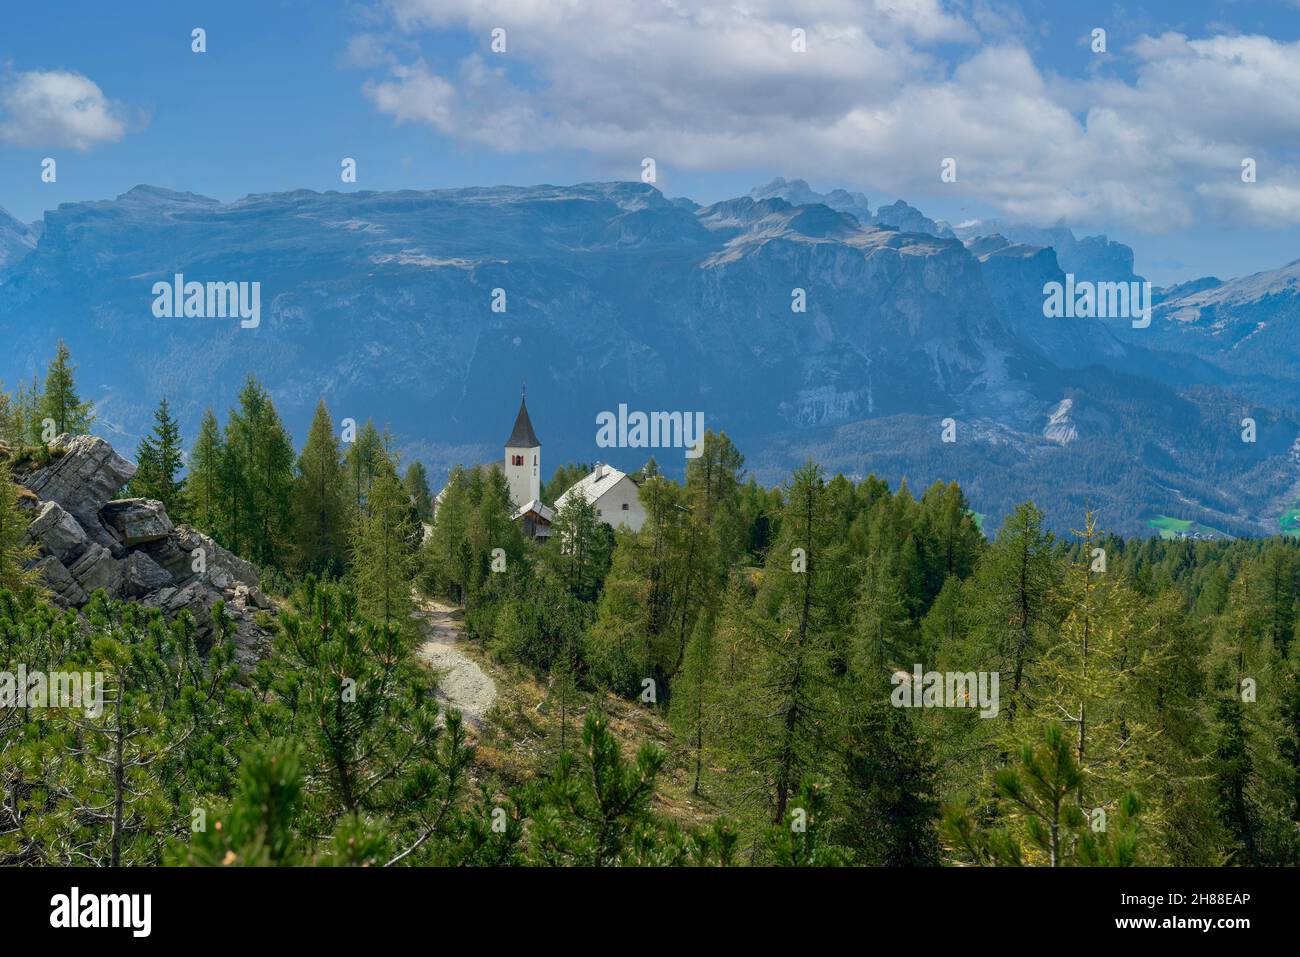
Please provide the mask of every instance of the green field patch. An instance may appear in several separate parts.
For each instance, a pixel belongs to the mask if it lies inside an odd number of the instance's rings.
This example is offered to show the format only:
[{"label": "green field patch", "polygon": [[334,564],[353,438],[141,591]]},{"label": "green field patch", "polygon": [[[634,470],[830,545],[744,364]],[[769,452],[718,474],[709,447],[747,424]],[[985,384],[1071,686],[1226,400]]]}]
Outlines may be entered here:
[{"label": "green field patch", "polygon": [[[1161,539],[1172,540],[1189,537],[1196,538],[1224,538],[1229,537],[1221,530],[1190,520],[1161,515],[1147,520],[1147,525],[1158,532]],[[1297,533],[1300,534],[1300,518],[1297,522]]]}]

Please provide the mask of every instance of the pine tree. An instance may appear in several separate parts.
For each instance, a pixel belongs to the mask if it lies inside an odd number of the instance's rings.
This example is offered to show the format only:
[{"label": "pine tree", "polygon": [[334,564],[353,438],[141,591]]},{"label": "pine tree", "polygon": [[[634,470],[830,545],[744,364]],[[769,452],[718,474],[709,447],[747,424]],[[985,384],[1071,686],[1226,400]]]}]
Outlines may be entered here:
[{"label": "pine tree", "polygon": [[622,758],[617,740],[609,730],[607,718],[592,710],[583,722],[581,758],[568,751],[561,754],[553,773],[533,788],[529,800],[532,813],[535,853],[540,863],[550,866],[562,864],[593,867],[636,863],[637,855],[646,856],[654,851],[656,828],[650,802],[667,755],[661,748],[649,743],[642,746],[632,763]]},{"label": "pine tree", "polygon": [[997,792],[1008,826],[996,829],[984,828],[957,804],[945,808],[943,828],[945,839],[954,852],[978,864],[1013,866],[1041,863],[1051,867],[1074,866],[1130,866],[1137,863],[1140,848],[1138,822],[1140,804],[1132,792],[1124,793],[1104,827],[1094,830],[1077,797],[1086,777],[1075,759],[1075,744],[1059,725],[1049,724],[1044,728],[1041,746],[1023,745],[1018,766],[1000,769],[996,777]]},{"label": "pine tree", "polygon": [[766,830],[765,842],[774,864],[778,866],[810,867],[819,866],[837,867],[851,863],[852,857],[850,850],[829,842],[830,828],[829,803],[824,786],[804,777],[788,809],[779,820]]},{"label": "pine tree", "polygon": [[440,726],[433,675],[415,659],[413,644],[396,629],[360,614],[358,595],[338,585],[319,582],[308,575],[281,618],[270,661],[268,690],[283,704],[266,711],[260,724],[271,738],[292,738],[308,749],[308,773],[317,783],[307,795],[300,830],[313,834],[332,833],[354,815],[383,820],[397,852],[385,863],[429,863],[447,850],[442,843],[454,839],[455,807],[462,796],[472,755],[459,714],[452,710]]},{"label": "pine tree", "polygon": [[37,418],[52,420],[55,434],[71,433],[80,434],[88,432],[95,419],[90,402],[84,402],[79,398],[74,381],[75,366],[71,363],[71,352],[61,339],[57,345],[56,354],[49,364],[44,389],[39,402]]},{"label": "pine tree", "polygon": [[323,399],[318,404],[306,442],[298,459],[293,494],[293,522],[296,539],[297,564],[300,569],[319,575],[338,575],[343,570],[347,529],[343,469],[339,446],[329,412]]},{"label": "pine tree", "polygon": [[267,745],[255,746],[242,756],[237,789],[230,802],[214,809],[202,828],[194,833],[189,844],[176,846],[171,853],[171,864],[183,866],[301,866],[306,858],[305,842],[298,828],[303,796],[304,775],[300,748],[291,742],[276,740]]}]

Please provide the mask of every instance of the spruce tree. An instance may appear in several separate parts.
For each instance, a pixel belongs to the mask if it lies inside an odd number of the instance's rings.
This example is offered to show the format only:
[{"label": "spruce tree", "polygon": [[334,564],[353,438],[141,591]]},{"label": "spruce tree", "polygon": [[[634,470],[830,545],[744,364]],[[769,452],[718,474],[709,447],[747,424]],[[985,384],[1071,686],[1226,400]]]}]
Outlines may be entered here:
[{"label": "spruce tree", "polygon": [[975,572],[972,596],[970,643],[967,660],[979,670],[998,671],[1002,676],[1003,705],[1000,714],[1013,721],[1021,707],[1033,707],[1037,662],[1050,641],[1050,635],[1059,615],[1054,603],[1059,593],[1059,571],[1052,557],[1054,538],[1044,527],[1044,514],[1031,503],[1023,503],[1007,518],[991,546],[987,549]]},{"label": "spruce tree", "polygon": [[[57,345],[56,354],[49,364],[43,392],[40,398],[36,418],[52,420],[55,434],[71,433],[80,434],[88,432],[95,419],[92,410],[92,403],[82,401],[77,393],[74,376],[76,366],[72,364],[70,350],[61,339]],[[39,433],[39,424],[33,424]]]},{"label": "spruce tree", "polygon": [[178,422],[171,416],[168,401],[164,396],[154,414],[155,423],[151,434],[141,439],[136,452],[137,471],[129,483],[129,492],[135,496],[160,501],[174,521],[185,521],[184,484],[179,476],[183,464],[182,443]]},{"label": "spruce tree", "polygon": [[851,690],[840,706],[847,715],[847,727],[842,748],[842,793],[838,795],[837,832],[839,843],[855,849],[858,862],[879,866],[936,866],[941,862],[937,831],[939,804],[930,749],[918,733],[911,711],[891,706],[887,696],[888,686],[882,677],[869,682],[847,685]]}]

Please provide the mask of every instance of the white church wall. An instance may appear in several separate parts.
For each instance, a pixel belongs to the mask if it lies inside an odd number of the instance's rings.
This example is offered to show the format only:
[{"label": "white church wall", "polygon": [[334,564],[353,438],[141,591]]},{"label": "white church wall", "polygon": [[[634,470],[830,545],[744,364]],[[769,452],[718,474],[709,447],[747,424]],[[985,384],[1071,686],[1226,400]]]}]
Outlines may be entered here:
[{"label": "white church wall", "polygon": [[[528,449],[507,447],[505,451],[504,464],[504,471],[509,487],[512,502],[518,507],[540,498],[540,447]],[[513,465],[515,456],[522,457],[523,465]]]},{"label": "white church wall", "polygon": [[617,483],[605,490],[595,502],[599,520],[614,526],[625,525],[633,531],[639,531],[647,519],[646,512],[639,498],[639,488],[629,477],[623,476]]}]

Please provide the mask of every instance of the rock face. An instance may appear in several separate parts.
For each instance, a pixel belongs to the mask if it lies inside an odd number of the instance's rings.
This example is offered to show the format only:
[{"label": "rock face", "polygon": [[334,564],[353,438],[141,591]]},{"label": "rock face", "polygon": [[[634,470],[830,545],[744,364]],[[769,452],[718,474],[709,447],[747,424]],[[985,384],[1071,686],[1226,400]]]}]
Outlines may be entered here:
[{"label": "rock face", "polygon": [[134,473],[136,467],[116,453],[112,446],[98,437],[62,435],[50,446],[55,462],[18,479],[37,500],[29,506],[33,517],[26,536],[40,548],[35,566],[56,605],[79,609],[100,588],[110,596],[158,608],[170,617],[187,610],[194,618],[201,639],[213,632],[211,608],[220,599],[232,620],[237,662],[246,669],[267,653],[271,637],[254,619],[261,612],[275,613],[275,605],[259,590],[259,570],[192,527],[174,525],[161,502],[144,499],[117,499],[113,497]]},{"label": "rock face", "polygon": [[161,502],[142,499],[125,499],[108,502],[100,510],[100,516],[107,525],[118,534],[124,545],[131,546],[164,539],[173,531],[173,526]]}]

